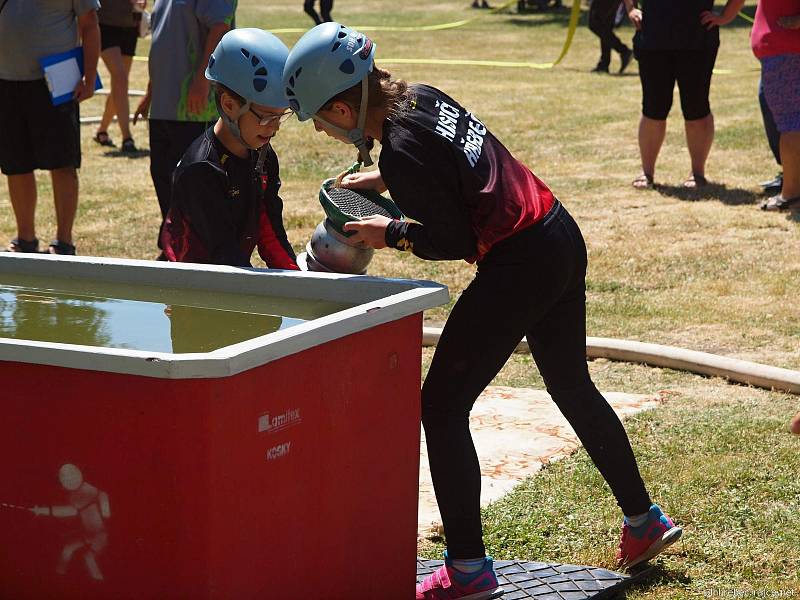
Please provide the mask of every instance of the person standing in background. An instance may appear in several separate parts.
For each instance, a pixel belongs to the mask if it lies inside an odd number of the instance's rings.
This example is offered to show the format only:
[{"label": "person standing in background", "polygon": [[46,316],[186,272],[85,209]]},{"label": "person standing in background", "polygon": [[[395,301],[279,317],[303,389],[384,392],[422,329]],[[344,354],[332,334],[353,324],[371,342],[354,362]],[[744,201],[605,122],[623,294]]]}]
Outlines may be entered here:
[{"label": "person standing in background", "polygon": [[618,73],[623,73],[629,64],[633,56],[633,52],[614,34],[614,29],[617,13],[622,4],[622,0],[592,0],[589,12],[589,29],[600,38],[601,56],[596,66],[592,71],[596,73],[608,73],[611,59],[611,51],[614,50],[619,53],[621,62]]},{"label": "person standing in background", "polygon": [[761,205],[762,210],[800,210],[800,0],[760,0],[756,12],[754,25],[751,34],[751,44],[754,54],[761,61],[764,97],[780,134],[779,153],[783,169],[782,187],[780,192]]},{"label": "person standing in background", "polygon": [[[76,254],[72,231],[78,204],[79,188],[77,171],[81,163],[79,103],[93,96],[100,50],[100,36],[97,13],[100,0],[0,0],[0,171],[7,176],[10,199],[17,223],[17,236],[10,241],[7,251],[32,253],[40,251],[35,229],[35,213],[37,201],[37,186],[34,170],[50,170],[57,223],[56,239],[49,245],[48,253],[56,254]],[[55,106],[39,61],[43,58],[72,50],[81,43],[85,73],[77,83],[72,100]]]},{"label": "person standing in background", "polygon": [[316,11],[314,7],[314,0],[305,0],[303,6],[304,10],[314,21],[317,25],[324,22],[332,22],[331,11],[335,0],[320,0],[320,9],[321,17]]},{"label": "person standing in background", "polygon": [[745,0],[728,0],[721,14],[713,13],[714,0],[648,0],[642,11],[637,6],[637,0],[624,0],[629,18],[637,30],[634,39],[634,52],[638,61],[642,92],[642,111],[638,134],[642,171],[632,182],[633,187],[640,189],[652,188],[654,180],[655,165],[666,134],[667,118],[672,106],[674,87],[678,83],[687,144],[691,162],[691,172],[682,185],[686,188],[696,188],[706,185],[705,166],[714,140],[714,120],[709,101],[710,85],[719,46],[719,27],[729,23],[737,16]]},{"label": "person standing in background", "polygon": [[121,149],[123,153],[135,153],[137,149],[131,134],[129,125],[130,107],[128,92],[129,76],[137,43],[142,12],[146,7],[146,0],[104,0],[98,13],[101,37],[101,57],[110,74],[110,93],[106,100],[104,112],[93,140],[102,146],[115,146],[107,131],[112,119],[116,114],[122,138]]},{"label": "person standing in background", "polygon": [[151,18],[152,40],[149,56],[149,81],[146,95],[140,103],[134,115],[134,124],[142,117],[149,117],[150,169],[163,221],[170,207],[172,175],[178,162],[192,142],[216,121],[218,115],[209,81],[205,77],[205,70],[210,56],[225,33],[233,27],[237,0],[187,0],[180,2],[169,0],[156,0]]}]

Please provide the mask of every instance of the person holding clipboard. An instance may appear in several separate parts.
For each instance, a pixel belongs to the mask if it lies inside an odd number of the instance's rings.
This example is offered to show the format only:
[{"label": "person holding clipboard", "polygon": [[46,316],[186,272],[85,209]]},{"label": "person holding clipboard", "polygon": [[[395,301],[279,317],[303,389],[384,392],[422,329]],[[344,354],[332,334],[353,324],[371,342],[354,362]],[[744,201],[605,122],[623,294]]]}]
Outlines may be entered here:
[{"label": "person holding clipboard", "polygon": [[[78,170],[81,162],[79,113],[78,104],[94,95],[97,78],[97,65],[100,52],[100,37],[97,14],[100,4],[99,0],[0,0],[0,170],[7,178],[10,199],[16,217],[17,233],[6,249],[13,252],[39,252],[39,244],[35,228],[35,211],[37,200],[35,169],[49,170],[51,174],[57,224],[56,236],[46,252],[57,254],[76,254],[72,230],[78,202]],[[47,60],[68,53],[69,57],[60,62]],[[49,79],[45,78],[46,67],[51,74]],[[67,93],[63,93],[64,86],[69,86]]]}]

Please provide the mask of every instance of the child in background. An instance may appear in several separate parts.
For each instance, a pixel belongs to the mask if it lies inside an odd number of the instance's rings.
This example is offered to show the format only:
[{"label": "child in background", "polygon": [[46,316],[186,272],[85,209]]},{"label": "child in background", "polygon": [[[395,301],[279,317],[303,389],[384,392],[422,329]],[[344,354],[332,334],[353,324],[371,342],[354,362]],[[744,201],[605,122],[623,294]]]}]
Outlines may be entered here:
[{"label": "child in background", "polygon": [[298,269],[296,258],[283,226],[278,159],[270,144],[282,121],[290,115],[281,84],[282,71],[289,49],[273,35],[260,29],[235,29],[224,36],[211,56],[205,75],[215,86],[215,97],[220,119],[187,149],[173,176],[171,206],[165,220],[161,236],[163,258],[170,261],[220,264],[249,267],[253,250],[258,247],[259,254],[269,268]]}]

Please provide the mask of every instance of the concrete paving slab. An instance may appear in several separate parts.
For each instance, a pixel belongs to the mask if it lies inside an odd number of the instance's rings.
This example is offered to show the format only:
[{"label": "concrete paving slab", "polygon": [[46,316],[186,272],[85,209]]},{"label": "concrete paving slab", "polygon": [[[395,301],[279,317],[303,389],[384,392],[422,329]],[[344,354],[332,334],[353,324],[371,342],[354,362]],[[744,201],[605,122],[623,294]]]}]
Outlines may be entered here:
[{"label": "concrete paving slab", "polygon": [[[535,474],[548,462],[568,455],[580,445],[574,432],[545,391],[532,389],[491,386],[479,398],[471,414],[471,430],[481,465],[482,483],[481,505],[484,506],[500,498],[527,477]],[[423,433],[421,453],[420,492],[418,531],[421,536],[441,533],[441,523],[431,481],[426,447]],[[648,395],[613,392],[602,392],[620,418],[658,406],[659,394]]]}]

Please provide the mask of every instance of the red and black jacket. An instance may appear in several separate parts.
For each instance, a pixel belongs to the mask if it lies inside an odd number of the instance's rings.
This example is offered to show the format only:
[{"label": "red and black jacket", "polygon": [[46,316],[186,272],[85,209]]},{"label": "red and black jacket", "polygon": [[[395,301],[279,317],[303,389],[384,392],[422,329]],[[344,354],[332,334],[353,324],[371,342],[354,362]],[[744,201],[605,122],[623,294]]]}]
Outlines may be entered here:
[{"label": "red and black jacket", "polygon": [[470,262],[480,261],[495,244],[541,220],[556,202],[551,190],[507,149],[478,118],[441,91],[427,85],[413,85],[414,96],[408,111],[400,117],[384,122],[378,168],[392,198],[406,215],[418,222],[394,221],[387,227],[386,240],[388,246],[412,252],[422,258],[432,260],[464,259]]},{"label": "red and black jacket", "polygon": [[171,206],[162,228],[161,241],[164,256],[168,261],[218,264],[249,267],[253,250],[258,247],[259,254],[269,268],[298,269],[294,252],[288,241],[282,218],[283,203],[278,193],[281,185],[277,156],[270,146],[267,150],[264,175],[257,175],[255,169],[257,153],[252,151],[247,158],[239,158],[229,152],[216,137],[211,127],[193,142],[179,163],[173,176]]}]

